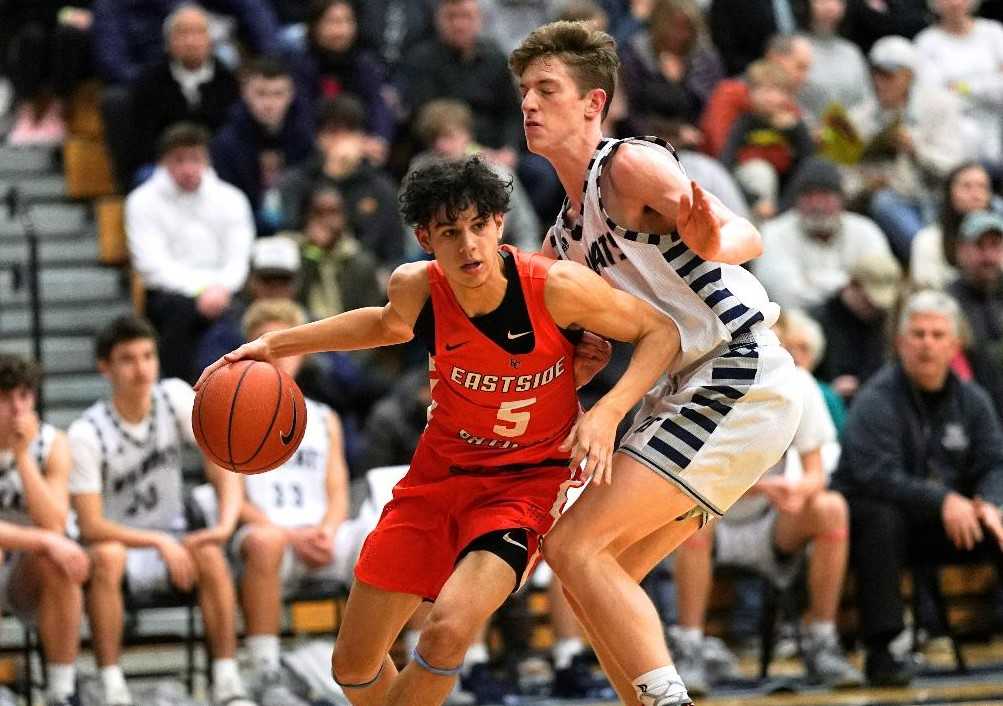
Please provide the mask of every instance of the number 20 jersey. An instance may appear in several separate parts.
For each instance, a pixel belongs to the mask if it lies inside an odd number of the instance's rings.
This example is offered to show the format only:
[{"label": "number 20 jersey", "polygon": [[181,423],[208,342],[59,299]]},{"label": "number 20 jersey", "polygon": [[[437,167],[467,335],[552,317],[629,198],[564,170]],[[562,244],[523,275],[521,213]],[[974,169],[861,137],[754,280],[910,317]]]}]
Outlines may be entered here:
[{"label": "number 20 jersey", "polygon": [[428,425],[419,443],[450,463],[450,473],[504,471],[567,459],[568,453],[557,450],[577,418],[578,406],[573,372],[574,346],[554,322],[545,304],[545,283],[552,259],[503,246],[501,252],[509,284],[500,308],[477,319],[476,324],[461,308],[440,266],[435,261],[429,263],[430,302],[434,316],[434,352],[430,359],[431,402]]}]

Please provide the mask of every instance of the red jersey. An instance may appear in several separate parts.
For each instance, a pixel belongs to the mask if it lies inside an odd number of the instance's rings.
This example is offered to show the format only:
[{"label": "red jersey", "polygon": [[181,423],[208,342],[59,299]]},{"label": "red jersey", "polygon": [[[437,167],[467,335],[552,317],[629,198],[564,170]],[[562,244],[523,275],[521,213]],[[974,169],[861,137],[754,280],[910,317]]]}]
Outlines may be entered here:
[{"label": "red jersey", "polygon": [[524,253],[504,245],[501,249],[509,285],[502,303],[494,312],[471,319],[461,308],[440,266],[434,261],[429,264],[430,301],[434,318],[434,351],[430,358],[431,405],[429,423],[419,442],[450,462],[452,471],[497,468],[503,466],[532,466],[542,461],[566,460],[570,454],[558,450],[577,418],[579,410],[573,372],[574,346],[556,324],[545,306],[545,280],[553,261],[540,255]]}]

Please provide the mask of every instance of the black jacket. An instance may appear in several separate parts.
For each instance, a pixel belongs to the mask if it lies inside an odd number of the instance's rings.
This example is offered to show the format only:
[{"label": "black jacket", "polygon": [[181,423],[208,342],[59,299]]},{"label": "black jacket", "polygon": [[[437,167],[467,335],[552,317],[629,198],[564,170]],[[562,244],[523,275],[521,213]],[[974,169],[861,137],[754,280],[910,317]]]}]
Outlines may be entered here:
[{"label": "black jacket", "polygon": [[890,344],[887,332],[887,318],[882,316],[872,321],[861,320],[845,305],[840,294],[836,294],[810,312],[826,333],[827,343],[822,357],[814,371],[817,378],[828,383],[840,376],[847,374],[856,376],[862,385],[887,361]]},{"label": "black jacket", "polygon": [[842,435],[842,452],[832,485],[848,495],[882,500],[899,505],[918,520],[939,521],[944,497],[952,490],[968,497],[977,495],[997,505],[1003,504],[1003,430],[988,395],[977,384],[963,382],[951,372],[943,391],[934,396],[921,395],[909,381],[898,362],[885,365],[860,391],[850,411]]}]

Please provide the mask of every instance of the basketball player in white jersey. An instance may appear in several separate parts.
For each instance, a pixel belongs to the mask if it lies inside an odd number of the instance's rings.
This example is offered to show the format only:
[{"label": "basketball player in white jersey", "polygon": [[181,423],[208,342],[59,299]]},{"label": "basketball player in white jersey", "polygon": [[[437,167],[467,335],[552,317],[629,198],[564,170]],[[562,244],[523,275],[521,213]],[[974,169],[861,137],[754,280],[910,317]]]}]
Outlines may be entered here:
[{"label": "basketball player in white jersey", "polygon": [[[667,374],[649,394],[615,457],[611,477],[597,478],[546,538],[543,554],[565,585],[577,613],[624,704],[675,706],[691,702],[669,656],[657,611],[638,583],[653,566],[710,518],[723,514],[787,449],[797,427],[801,406],[793,380],[794,364],[769,329],[780,312],[756,279],[739,265],[761,254],[760,233],[686,178],[670,146],[653,138],[610,140],[601,135],[601,123],[613,92],[618,63],[614,39],[581,23],[558,22],[538,28],[513,52],[509,63],[519,80],[528,148],[552,162],[568,197],[544,244],[545,253],[589,265],[612,285],[645,300],[677,323],[682,346]],[[579,421],[579,434],[614,422],[593,409]]]},{"label": "basketball player in white jersey", "polygon": [[48,680],[46,703],[50,706],[70,706],[78,703],[75,697],[75,663],[79,646],[79,630],[82,607],[82,585],[88,576],[89,562],[85,552],[65,534],[69,506],[67,484],[71,463],[65,435],[48,424],[39,422],[35,409],[35,397],[42,373],[37,365],[14,355],[0,354],[0,610],[10,610],[36,623],[47,664]]},{"label": "basketball player in white jersey", "polygon": [[[327,405],[306,398],[307,424],[304,437],[292,459],[272,472],[243,477],[245,496],[240,515],[241,525],[231,542],[243,566],[240,589],[247,634],[246,644],[251,657],[262,704],[306,704],[280,683],[279,633],[283,592],[293,592],[304,579],[321,580],[345,587],[351,584],[354,561],[362,542],[351,542],[352,532],[337,533],[346,518],[349,504],[348,473],[344,452],[340,419]],[[305,317],[300,307],[289,299],[263,299],[250,306],[242,320],[246,340],[305,323]],[[276,360],[276,365],[295,378],[304,357],[292,356]]]},{"label": "basketball player in white jersey", "polygon": [[181,453],[183,444],[195,446],[190,420],[195,395],[187,383],[173,378],[158,382],[159,365],[154,329],[142,319],[127,316],[116,319],[96,336],[97,367],[111,385],[111,398],[93,404],[67,431],[73,460],[70,489],[82,536],[90,552],[93,574],[87,590],[87,607],[106,706],[121,706],[133,703],[119,664],[123,625],[123,586],[134,595],[198,589],[198,597],[212,660],[212,698],[216,705],[251,706],[236,667],[235,590],[223,548],[234,530],[243,495],[239,477],[206,462],[205,466],[219,497],[219,522],[211,527],[191,532],[184,502]]}]

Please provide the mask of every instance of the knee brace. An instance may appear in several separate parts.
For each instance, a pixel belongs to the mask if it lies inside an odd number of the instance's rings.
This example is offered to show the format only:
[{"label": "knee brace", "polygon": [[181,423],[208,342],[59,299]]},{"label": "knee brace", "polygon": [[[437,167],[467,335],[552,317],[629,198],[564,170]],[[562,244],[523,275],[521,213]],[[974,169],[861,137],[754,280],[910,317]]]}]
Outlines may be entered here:
[{"label": "knee brace", "polygon": [[423,669],[437,676],[450,677],[457,675],[461,671],[463,666],[462,661],[458,666],[451,668],[440,668],[430,665],[420,654],[416,647],[412,654],[415,663]]},{"label": "knee brace", "polygon": [[361,689],[369,687],[376,683],[381,677],[386,665],[387,660],[385,657],[376,675],[371,680],[361,683],[347,683],[340,681],[332,668],[332,678],[335,682],[337,684],[344,689]]}]

